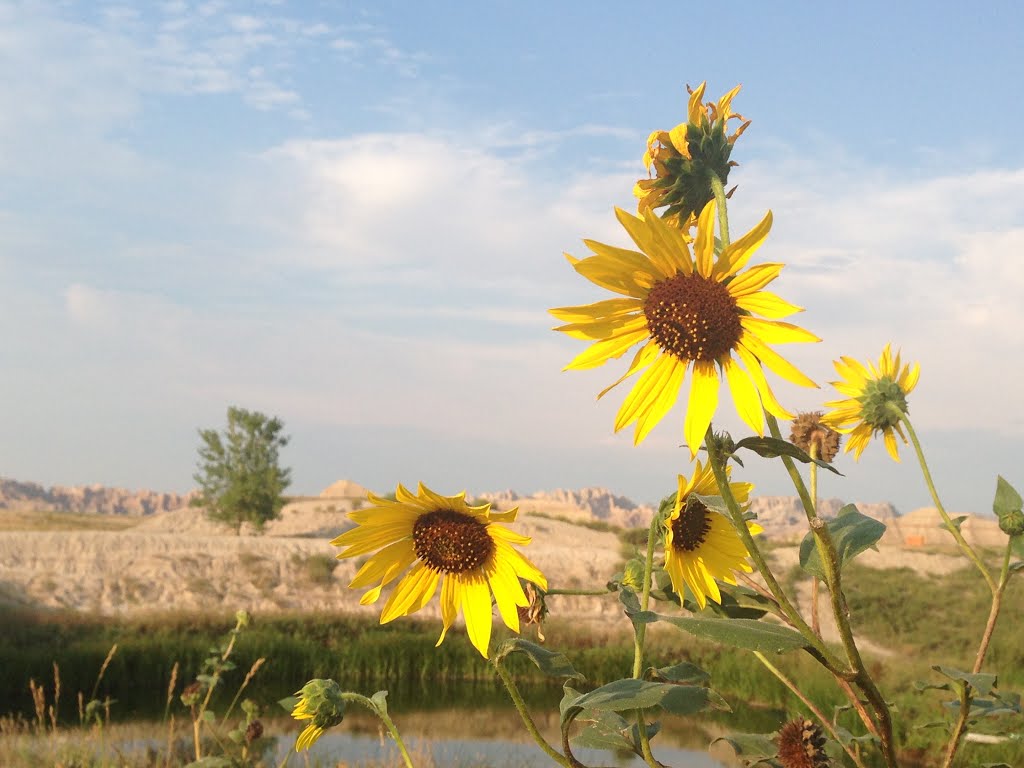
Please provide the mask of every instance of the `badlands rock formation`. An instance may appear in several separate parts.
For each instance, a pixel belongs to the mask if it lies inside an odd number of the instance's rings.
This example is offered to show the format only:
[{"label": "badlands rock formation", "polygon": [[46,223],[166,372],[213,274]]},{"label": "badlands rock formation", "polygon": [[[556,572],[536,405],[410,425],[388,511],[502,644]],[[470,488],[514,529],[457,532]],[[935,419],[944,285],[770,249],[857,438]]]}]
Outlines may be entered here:
[{"label": "badlands rock formation", "polygon": [[157,492],[148,490],[134,491],[118,488],[111,488],[96,484],[73,487],[55,486],[47,488],[35,483],[0,478],[0,509],[16,509],[118,515],[146,515],[180,508],[189,504],[195,493],[183,494]]}]

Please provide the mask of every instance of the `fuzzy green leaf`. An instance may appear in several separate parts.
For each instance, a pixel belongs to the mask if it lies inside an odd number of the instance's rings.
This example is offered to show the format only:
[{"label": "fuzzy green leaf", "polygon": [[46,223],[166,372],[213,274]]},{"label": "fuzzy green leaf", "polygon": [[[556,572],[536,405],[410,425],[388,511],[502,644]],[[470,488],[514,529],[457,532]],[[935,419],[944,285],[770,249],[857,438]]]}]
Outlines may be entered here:
[{"label": "fuzzy green leaf", "polygon": [[[835,547],[840,569],[849,561],[868,548],[874,547],[886,530],[885,524],[860,513],[854,504],[848,504],[841,509],[835,519],[826,523]],[[818,554],[813,534],[809,531],[800,544],[800,563],[803,570],[825,579],[825,570]]]},{"label": "fuzzy green leaf", "polygon": [[1013,512],[1020,511],[1024,508],[1024,500],[1014,487],[1001,476],[997,476],[997,486],[993,504],[993,510],[1000,519]]},{"label": "fuzzy green leaf", "polygon": [[280,699],[277,703],[286,711],[290,714],[294,709],[299,702],[301,697],[295,696],[290,696]]},{"label": "fuzzy green leaf", "polygon": [[375,693],[370,698],[370,699],[377,709],[378,713],[387,714],[388,710],[387,703],[388,690],[383,690]]},{"label": "fuzzy green leaf", "polygon": [[669,617],[647,611],[632,617],[636,621],[646,623],[662,621],[672,624],[685,632],[730,646],[754,651],[779,653],[809,647],[808,641],[796,631],[780,625],[749,619],[714,619],[699,617]]},{"label": "fuzzy green leaf", "polygon": [[981,673],[970,673],[951,667],[939,665],[933,665],[931,668],[949,679],[970,685],[978,695],[985,696],[991,694],[997,683],[997,676],[993,674]]},{"label": "fuzzy green leaf", "polygon": [[810,455],[795,445],[785,440],[768,437],[748,437],[739,441],[736,445],[736,449],[745,448],[765,458],[776,458],[780,456],[787,456],[795,459],[803,463],[814,463],[820,467],[841,476],[843,475],[831,464],[820,459],[812,459]]},{"label": "fuzzy green leaf", "polygon": [[552,651],[524,639],[516,637],[509,639],[502,643],[496,654],[495,661],[499,662],[513,653],[522,653],[533,662],[541,672],[549,676],[583,680],[584,676],[577,672],[564,654]]},{"label": "fuzzy green leaf", "polygon": [[722,740],[733,749],[737,757],[743,758],[744,762],[765,760],[774,757],[777,753],[777,747],[773,738],[767,734],[731,734],[713,740],[712,745]]},{"label": "fuzzy green leaf", "polygon": [[645,679],[657,682],[697,684],[707,682],[710,678],[709,673],[697,666],[689,662],[683,662],[676,665],[659,668],[648,668],[644,675]]}]

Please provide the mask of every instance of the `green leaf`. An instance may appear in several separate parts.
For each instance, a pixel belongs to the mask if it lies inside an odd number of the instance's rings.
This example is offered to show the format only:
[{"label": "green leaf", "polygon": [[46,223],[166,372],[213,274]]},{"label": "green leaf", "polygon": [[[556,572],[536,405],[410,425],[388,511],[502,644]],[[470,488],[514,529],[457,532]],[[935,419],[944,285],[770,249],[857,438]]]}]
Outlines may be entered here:
[{"label": "green leaf", "polygon": [[216,722],[216,714],[211,710],[207,709],[202,712],[201,717],[207,722],[212,724]]},{"label": "green leaf", "polygon": [[1011,537],[1011,551],[1018,557],[1024,560],[1024,535],[1019,535]]},{"label": "green leaf", "polygon": [[527,640],[515,636],[503,642],[496,653],[495,661],[499,662],[513,653],[522,653],[534,663],[542,673],[555,677],[561,677],[578,680],[583,680],[584,676],[577,672],[564,654],[551,651]]},{"label": "green leaf", "polygon": [[[875,545],[885,532],[886,525],[859,512],[854,504],[848,504],[841,509],[835,519],[826,523],[835,547],[840,569],[850,560],[865,550]],[[800,544],[800,563],[802,568],[808,572],[825,579],[825,570],[818,554],[813,534],[809,531]]]},{"label": "green leaf", "polygon": [[[724,584],[720,586],[721,596],[721,603],[708,601],[706,609],[701,613],[723,616],[727,618],[759,619],[769,611],[760,605],[770,605],[769,601],[752,590],[745,587],[734,587]],[[737,600],[737,594],[741,599]]]},{"label": "green leaf", "polygon": [[648,668],[644,675],[645,679],[657,682],[697,684],[707,682],[710,678],[709,673],[694,664],[686,661],[676,665],[659,668]]},{"label": "green leaf", "polygon": [[375,693],[370,697],[370,699],[377,709],[378,713],[385,714],[388,712],[387,701],[388,690],[383,690]]},{"label": "green leaf", "polygon": [[996,763],[985,763],[981,764],[981,768],[1013,768],[1013,766],[1003,762],[998,762]]},{"label": "green leaf", "polygon": [[734,751],[737,757],[742,758],[745,762],[749,761],[756,762],[774,757],[777,753],[777,747],[773,738],[768,734],[731,734],[715,739],[712,744],[722,741],[728,744]]},{"label": "green leaf", "polygon": [[[951,518],[951,524],[955,527],[957,531],[961,531],[962,523],[968,519],[968,515],[962,515]],[[948,527],[943,523],[936,527],[945,529]]]},{"label": "green leaf", "polygon": [[658,708],[675,715],[688,715],[711,708],[729,711],[728,705],[715,691],[705,687],[652,682],[630,678],[612,682],[576,698],[562,713],[562,723],[563,731],[582,711],[617,712]]},{"label": "green leaf", "polygon": [[997,486],[993,504],[993,510],[1000,519],[1013,512],[1020,511],[1024,508],[1024,500],[1018,492],[1001,476],[997,476]]},{"label": "green leaf", "polygon": [[290,714],[294,709],[299,702],[301,697],[295,696],[290,696],[280,699],[277,703],[286,711]]},{"label": "green leaf", "polygon": [[809,647],[808,641],[796,631],[780,625],[749,619],[714,619],[699,617],[668,617],[648,611],[635,615],[634,620],[649,623],[656,621],[665,621],[693,635],[713,640],[725,645],[754,651],[779,653]]},{"label": "green leaf", "polygon": [[765,458],[776,458],[780,456],[788,456],[804,463],[814,463],[820,467],[841,476],[843,475],[831,464],[819,459],[812,459],[810,455],[795,445],[785,440],[768,437],[748,437],[739,441],[736,445],[736,449],[745,448]]},{"label": "green leaf", "polygon": [[981,673],[970,673],[951,667],[939,665],[933,665],[931,668],[946,677],[950,679],[970,685],[978,695],[985,696],[990,695],[995,687],[997,682],[997,676],[993,674]]},{"label": "green leaf", "polygon": [[582,713],[575,719],[578,724],[581,720],[584,727],[572,740],[573,744],[584,748],[601,749],[612,751],[624,751],[637,752],[636,746],[627,735],[630,730],[630,723],[621,716],[613,712],[594,712],[592,713]]},{"label": "green leaf", "polygon": [[[1017,561],[1009,565],[1009,572],[1013,573],[1024,570],[1024,561]],[[1022,538],[1020,537],[1016,537],[1017,539]]]}]

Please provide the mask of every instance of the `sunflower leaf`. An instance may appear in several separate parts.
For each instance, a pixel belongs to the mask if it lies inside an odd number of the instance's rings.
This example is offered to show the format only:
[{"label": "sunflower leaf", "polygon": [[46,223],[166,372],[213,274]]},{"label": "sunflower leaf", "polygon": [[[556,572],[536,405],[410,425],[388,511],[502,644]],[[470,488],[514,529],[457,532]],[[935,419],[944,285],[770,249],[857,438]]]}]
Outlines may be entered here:
[{"label": "sunflower leaf", "polygon": [[1014,487],[1001,476],[997,476],[997,486],[993,504],[993,510],[1000,519],[1016,511],[1021,511],[1024,506],[1024,500]]},{"label": "sunflower leaf", "polygon": [[776,458],[782,456],[787,456],[803,463],[813,463],[822,468],[841,476],[843,475],[830,463],[820,459],[814,459],[799,447],[785,440],[769,437],[751,437],[744,438],[736,444],[736,449],[745,448],[765,458]]},{"label": "sunflower leaf", "polygon": [[371,702],[376,706],[378,713],[382,713],[386,715],[388,711],[387,700],[388,690],[383,690],[377,692],[370,697]]},{"label": "sunflower leaf", "polygon": [[544,674],[554,677],[562,677],[577,680],[585,679],[583,675],[577,672],[564,654],[552,651],[519,637],[514,637],[503,642],[495,654],[495,663],[499,663],[512,653],[521,653],[527,656]]},{"label": "sunflower leaf", "polygon": [[997,676],[993,674],[981,673],[970,673],[951,667],[939,665],[934,665],[930,668],[948,678],[971,686],[977,694],[984,696],[992,694],[997,682]]},{"label": "sunflower leaf", "polygon": [[644,678],[650,681],[680,684],[685,683],[702,683],[710,680],[710,674],[699,667],[689,662],[683,662],[676,665],[656,669],[652,667],[647,669],[644,674]]},{"label": "sunflower leaf", "polygon": [[[840,569],[849,561],[868,548],[874,547],[886,530],[885,524],[860,513],[854,504],[848,504],[841,509],[836,518],[826,524],[836,550]],[[826,575],[816,547],[813,532],[808,532],[801,543],[799,555],[801,567],[806,571],[822,578]]]},{"label": "sunflower leaf", "polygon": [[731,734],[720,737],[711,742],[712,745],[720,741],[728,744],[733,750],[737,756],[748,762],[755,765],[760,762],[776,756],[777,747],[770,734]]},{"label": "sunflower leaf", "polygon": [[808,647],[808,641],[796,631],[783,626],[750,619],[715,619],[699,617],[677,617],[665,616],[648,611],[630,617],[636,622],[649,623],[656,621],[663,621],[671,624],[690,634],[716,641],[724,645],[755,651],[781,653]]},{"label": "sunflower leaf", "polygon": [[653,682],[630,678],[615,681],[576,698],[563,707],[561,721],[564,734],[572,722],[584,712],[629,712],[635,710],[648,710],[657,708],[674,715],[688,715],[711,708],[730,712],[728,704],[714,691],[706,687]]},{"label": "sunflower leaf", "polygon": [[277,703],[286,711],[290,713],[294,710],[295,706],[299,703],[301,697],[295,696],[290,696],[280,699]]}]

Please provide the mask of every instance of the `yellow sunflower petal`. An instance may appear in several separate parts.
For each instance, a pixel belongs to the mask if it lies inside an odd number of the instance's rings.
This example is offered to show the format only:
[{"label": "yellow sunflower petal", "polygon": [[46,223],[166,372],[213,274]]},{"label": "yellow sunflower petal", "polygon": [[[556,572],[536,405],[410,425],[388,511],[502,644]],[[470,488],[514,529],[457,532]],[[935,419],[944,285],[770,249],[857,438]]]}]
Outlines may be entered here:
[{"label": "yellow sunflower petal", "polygon": [[684,427],[684,434],[691,453],[691,460],[696,456],[717,407],[719,383],[718,373],[713,362],[699,361],[694,363],[691,386]]},{"label": "yellow sunflower petal", "polygon": [[461,597],[459,589],[459,583],[454,577],[445,576],[441,585],[440,603],[443,626],[441,634],[435,646],[439,647],[456,619],[461,601]]},{"label": "yellow sunflower petal", "polygon": [[756,388],[747,374],[731,357],[725,356],[721,362],[738,415],[760,436],[764,435],[764,413],[760,398]]},{"label": "yellow sunflower petal", "polygon": [[760,394],[762,403],[768,412],[780,419],[792,419],[793,415],[778,402],[764,374],[760,363],[754,355],[740,344],[736,350],[755,386]]},{"label": "yellow sunflower petal", "polygon": [[574,358],[563,370],[581,370],[597,367],[612,359],[620,357],[634,345],[648,338],[648,332],[647,328],[596,342]]},{"label": "yellow sunflower petal", "polygon": [[671,371],[663,386],[660,387],[660,392],[656,399],[640,414],[637,420],[634,438],[634,445],[639,445],[654,427],[676,403],[687,369],[687,365],[671,357],[672,365]]},{"label": "yellow sunflower petal", "polygon": [[487,582],[482,578],[461,579],[461,593],[462,609],[466,624],[467,632],[471,642],[484,657],[488,657],[489,644],[492,626],[490,593]]},{"label": "yellow sunflower petal", "polygon": [[764,343],[756,336],[748,332],[743,332],[737,345],[745,348],[772,371],[781,377],[795,384],[808,387],[817,388],[815,383]]},{"label": "yellow sunflower petal", "polygon": [[739,308],[772,319],[780,319],[798,312],[802,312],[803,308],[788,302],[768,291],[759,291],[739,296],[733,295]]},{"label": "yellow sunflower petal", "polygon": [[627,314],[642,308],[642,302],[634,298],[618,298],[599,301],[592,304],[549,309],[548,311],[558,319],[568,323],[575,323],[611,317],[622,314]]},{"label": "yellow sunflower petal", "polygon": [[765,241],[771,229],[773,221],[773,213],[769,210],[762,219],[755,227],[733,242],[723,251],[715,267],[714,276],[719,279],[738,273]]},{"label": "yellow sunflower petal", "polygon": [[659,398],[663,393],[663,387],[671,378],[677,364],[676,359],[672,356],[663,354],[654,361],[636,382],[620,407],[614,425],[614,430],[617,432],[635,421],[648,409],[654,406]]},{"label": "yellow sunflower petal", "polygon": [[754,266],[741,274],[736,275],[728,286],[729,293],[736,299],[758,293],[763,288],[774,280],[779,274],[784,265],[777,263],[767,263]]},{"label": "yellow sunflower petal", "polygon": [[775,321],[745,316],[740,318],[740,325],[763,342],[770,344],[805,342],[818,342],[822,340],[814,334],[802,328],[783,321]]},{"label": "yellow sunflower petal", "polygon": [[698,218],[697,233],[694,243],[694,255],[696,272],[704,277],[711,277],[714,259],[714,237],[716,204],[714,198],[705,205]]}]

